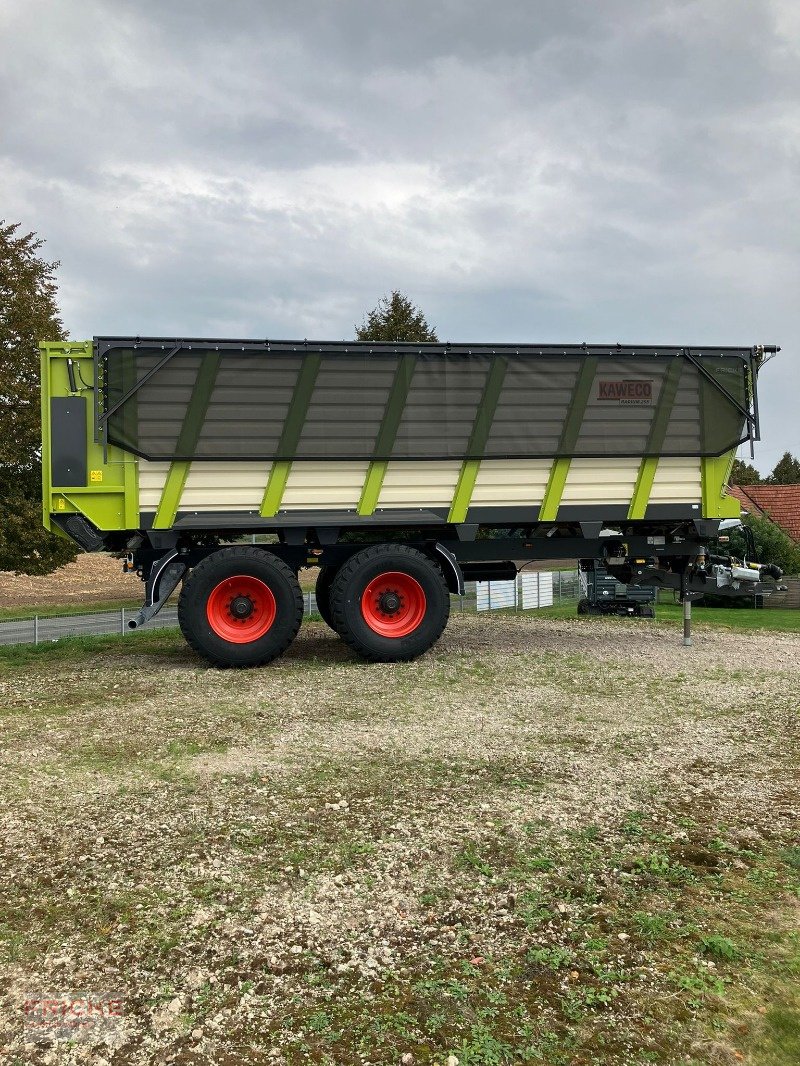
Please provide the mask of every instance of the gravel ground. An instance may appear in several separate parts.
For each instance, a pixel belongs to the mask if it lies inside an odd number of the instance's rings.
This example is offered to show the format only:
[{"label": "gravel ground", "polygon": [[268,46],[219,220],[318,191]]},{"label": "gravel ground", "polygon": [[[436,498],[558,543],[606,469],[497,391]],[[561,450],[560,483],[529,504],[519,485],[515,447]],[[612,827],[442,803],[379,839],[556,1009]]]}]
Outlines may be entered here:
[{"label": "gravel ground", "polygon": [[[261,671],[208,670],[173,634],[43,656],[0,673],[3,790],[0,876],[6,1061],[22,1063],[511,1063],[755,1062],[747,1043],[782,996],[782,965],[796,912],[798,699],[800,636],[698,628],[695,648],[684,649],[677,627],[624,620],[455,617],[438,647],[417,663],[375,666],[357,662],[321,623],[306,624],[286,658]],[[48,996],[121,1000],[120,1015],[66,1042],[45,1023],[24,1025],[24,1002]]]}]

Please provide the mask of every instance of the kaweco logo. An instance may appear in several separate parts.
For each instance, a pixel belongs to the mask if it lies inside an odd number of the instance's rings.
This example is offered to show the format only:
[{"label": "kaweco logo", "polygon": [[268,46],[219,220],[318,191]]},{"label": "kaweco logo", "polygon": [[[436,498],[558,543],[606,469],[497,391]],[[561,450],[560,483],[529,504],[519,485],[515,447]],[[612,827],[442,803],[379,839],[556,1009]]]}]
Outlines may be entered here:
[{"label": "kaweco logo", "polygon": [[653,384],[652,380],[621,379],[623,380],[602,380],[598,382],[597,400],[609,401],[624,405],[643,406],[652,404]]}]

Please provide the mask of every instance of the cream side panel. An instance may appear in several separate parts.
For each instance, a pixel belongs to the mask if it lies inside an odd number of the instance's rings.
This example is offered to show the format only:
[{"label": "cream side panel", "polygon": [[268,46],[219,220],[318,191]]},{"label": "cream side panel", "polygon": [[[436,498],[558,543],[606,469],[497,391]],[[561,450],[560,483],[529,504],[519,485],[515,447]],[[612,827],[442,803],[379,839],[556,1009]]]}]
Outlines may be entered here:
[{"label": "cream side panel", "polygon": [[369,466],[368,461],[329,461],[319,462],[295,460],[292,464],[280,508],[282,510],[331,509],[356,510]]},{"label": "cream side panel", "polygon": [[634,491],[640,464],[640,458],[630,459],[573,459],[570,466],[561,501],[562,504],[629,503]]},{"label": "cream side panel", "polygon": [[155,511],[160,501],[163,489],[171,464],[167,462],[153,462],[140,459],[138,461],[139,505],[140,511],[147,512]]},{"label": "cream side panel", "polygon": [[191,463],[178,510],[199,512],[220,511],[259,512],[271,466],[269,462],[228,461],[196,461]]},{"label": "cream side panel", "polygon": [[452,502],[461,467],[461,461],[409,461],[389,461],[378,501],[377,508],[449,507]]},{"label": "cream side panel", "polygon": [[650,503],[677,502],[685,502],[696,503],[702,501],[701,462],[699,458],[661,458],[657,467],[649,499]]},{"label": "cream side panel", "polygon": [[488,460],[484,459],[480,466],[471,500],[471,506],[494,505],[498,506],[509,505],[542,504],[552,465],[552,460]]}]

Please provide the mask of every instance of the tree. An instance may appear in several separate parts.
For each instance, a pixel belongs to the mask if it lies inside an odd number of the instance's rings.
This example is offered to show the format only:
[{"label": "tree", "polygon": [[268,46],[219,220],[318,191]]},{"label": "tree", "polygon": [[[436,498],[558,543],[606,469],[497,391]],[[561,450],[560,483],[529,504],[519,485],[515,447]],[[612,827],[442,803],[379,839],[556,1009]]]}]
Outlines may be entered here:
[{"label": "tree", "polygon": [[753,465],[735,458],[731,472],[730,483],[734,485],[751,485],[760,484],[762,480],[760,473]]},{"label": "tree", "polygon": [[32,574],[46,574],[76,557],[76,549],[72,544],[47,532],[41,524],[41,443],[39,367],[39,339],[63,339],[63,328],[56,302],[55,272],[59,263],[46,261],[39,253],[44,241],[34,233],[19,234],[20,224],[10,224],[0,219],[0,358],[3,364],[0,379],[0,569]]},{"label": "tree", "polygon": [[795,484],[800,483],[800,462],[792,455],[787,451],[778,462],[772,472],[765,481],[770,484]]},{"label": "tree", "polygon": [[[787,574],[800,574],[800,547],[777,525],[768,518],[749,514],[744,520],[744,524],[752,531],[757,553],[758,561],[764,564],[776,564]],[[749,554],[746,540],[742,531],[734,529],[730,534],[730,551],[739,558]]]},{"label": "tree", "polygon": [[434,342],[438,340],[435,330],[428,324],[423,314],[404,295],[395,290],[388,296],[382,297],[377,306],[369,312],[361,326],[356,328],[356,339],[363,341],[393,341]]}]

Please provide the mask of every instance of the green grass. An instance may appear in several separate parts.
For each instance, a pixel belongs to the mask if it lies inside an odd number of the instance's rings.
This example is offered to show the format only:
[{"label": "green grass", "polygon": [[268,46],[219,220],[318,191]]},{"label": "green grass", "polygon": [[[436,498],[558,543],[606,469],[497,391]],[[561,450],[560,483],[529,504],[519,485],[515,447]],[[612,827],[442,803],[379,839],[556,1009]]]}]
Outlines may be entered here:
[{"label": "green grass", "polygon": [[751,1060],[755,1066],[784,1066],[800,1062],[800,1008],[795,1007],[778,1006],[768,1009],[751,1050]]},{"label": "green grass", "polygon": [[[740,630],[763,630],[785,632],[800,632],[800,610],[771,608],[755,610],[739,608],[715,608],[692,605],[692,624],[707,625]],[[530,617],[565,618],[576,617],[576,604],[572,602],[523,613]],[[656,606],[656,622],[669,624],[673,626],[682,624],[682,605],[665,603]],[[581,616],[591,622],[599,620],[602,616]]]},{"label": "green grass", "polygon": [[24,667],[38,663],[45,664],[56,662],[75,662],[95,656],[100,652],[111,651],[116,655],[139,656],[143,651],[151,655],[190,655],[178,629],[139,630],[123,635],[67,637],[34,645],[30,644],[6,645],[0,646],[0,670]]},{"label": "green grass", "polygon": [[[692,618],[694,622],[741,630],[765,630],[791,632],[800,632],[800,610],[784,609],[769,609],[713,608],[692,605]],[[657,608],[657,620],[663,622],[678,623],[682,618],[682,606],[678,604],[660,604]]]}]

